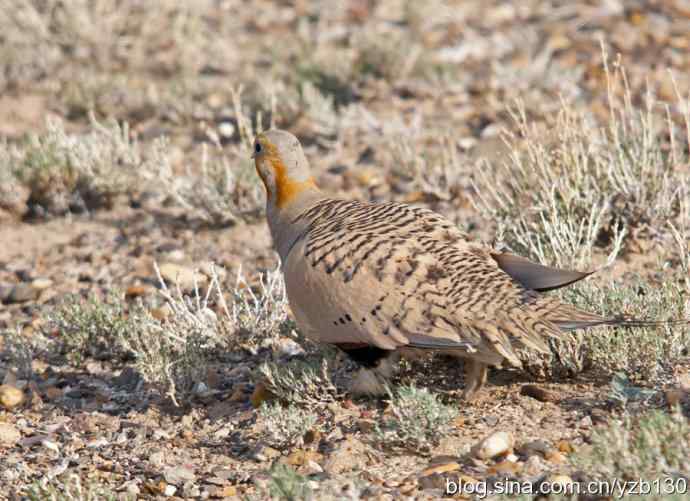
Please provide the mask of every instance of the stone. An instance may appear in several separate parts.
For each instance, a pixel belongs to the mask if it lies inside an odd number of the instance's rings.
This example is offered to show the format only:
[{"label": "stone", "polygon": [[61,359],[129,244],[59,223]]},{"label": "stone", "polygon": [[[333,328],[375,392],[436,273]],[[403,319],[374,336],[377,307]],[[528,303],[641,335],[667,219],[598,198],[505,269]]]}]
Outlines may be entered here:
[{"label": "stone", "polygon": [[25,397],[23,391],[16,387],[8,384],[0,385],[0,404],[4,407],[9,410],[13,408],[18,406],[24,402]]},{"label": "stone", "polygon": [[14,284],[0,283],[0,302],[5,303],[7,303],[14,287]]},{"label": "stone", "polygon": [[42,291],[48,289],[53,286],[54,282],[50,279],[46,278],[37,278],[31,281],[31,287],[38,291]]},{"label": "stone", "polygon": [[145,296],[148,292],[148,287],[141,285],[131,285],[126,289],[125,294],[125,299],[130,300],[139,297]]},{"label": "stone", "polygon": [[565,454],[569,454],[574,452],[575,449],[573,445],[570,441],[566,440],[561,440],[556,443],[556,448],[561,452]]},{"label": "stone", "polygon": [[525,385],[521,387],[521,395],[528,396],[537,400],[541,402],[552,402],[557,400],[557,396],[553,393],[539,386],[532,384]]},{"label": "stone", "polygon": [[355,470],[361,470],[365,468],[366,446],[360,441],[350,436],[336,445],[334,449],[323,464],[324,471],[331,475],[335,475]]},{"label": "stone", "polygon": [[539,453],[543,458],[548,453],[552,452],[555,448],[550,444],[543,440],[535,440],[522,445],[516,450],[521,456],[529,457]]},{"label": "stone", "polygon": [[13,425],[9,423],[0,422],[0,447],[5,447],[10,448],[17,444],[21,438],[21,434],[19,430]]},{"label": "stone", "polygon": [[163,264],[159,267],[160,275],[166,282],[169,288],[174,288],[177,284],[183,291],[190,291],[194,290],[195,285],[200,288],[206,284],[208,280],[206,276],[187,267],[173,263],[168,262]]},{"label": "stone", "polygon": [[454,461],[443,464],[436,465],[431,467],[427,468],[420,473],[419,477],[423,477],[438,474],[460,470],[460,464]]},{"label": "stone", "polygon": [[551,485],[559,485],[564,487],[567,486],[572,485],[575,483],[573,479],[567,475],[561,474],[552,474],[547,477],[546,481]]},{"label": "stone", "polygon": [[193,470],[184,466],[174,466],[165,469],[163,475],[165,479],[168,484],[180,485],[188,481],[192,481],[196,479],[196,476]]},{"label": "stone", "polygon": [[508,454],[512,449],[514,445],[514,437],[510,432],[502,431],[497,431],[487,436],[473,447],[471,451],[473,455],[479,459],[485,460]]},{"label": "stone", "polygon": [[37,298],[40,291],[33,288],[30,283],[23,282],[15,285],[9,295],[6,302],[10,304],[22,303],[34,300]]}]

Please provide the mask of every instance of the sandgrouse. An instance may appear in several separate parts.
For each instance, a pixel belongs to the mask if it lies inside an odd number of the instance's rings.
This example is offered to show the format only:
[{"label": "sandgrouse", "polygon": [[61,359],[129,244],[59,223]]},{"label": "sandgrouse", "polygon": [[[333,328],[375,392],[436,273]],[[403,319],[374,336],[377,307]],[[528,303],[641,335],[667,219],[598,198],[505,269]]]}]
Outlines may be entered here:
[{"label": "sandgrouse", "polygon": [[547,339],[567,331],[605,324],[611,325],[637,322],[600,317],[540,293],[581,281],[589,274],[541,266],[518,256],[497,252],[468,240],[457,227],[433,211],[401,203],[371,203],[331,198],[317,188],[298,139],[282,130],[270,130],[257,136],[254,146],[255,167],[267,190],[267,219],[275,247],[281,259],[289,303],[300,331],[312,340],[336,345],[362,366],[352,388],[359,393],[381,393],[392,369],[389,356],[430,349],[463,358],[466,369],[464,397],[469,399],[485,384],[488,366],[502,364],[521,365],[514,349],[524,347],[548,353]]}]

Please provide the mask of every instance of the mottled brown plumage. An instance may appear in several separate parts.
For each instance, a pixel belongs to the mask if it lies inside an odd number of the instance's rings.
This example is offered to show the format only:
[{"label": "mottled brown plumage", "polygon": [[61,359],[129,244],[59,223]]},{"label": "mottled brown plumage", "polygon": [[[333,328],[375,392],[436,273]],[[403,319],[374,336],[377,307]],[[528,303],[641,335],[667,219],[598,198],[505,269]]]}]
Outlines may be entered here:
[{"label": "mottled brown plumage", "polygon": [[[299,327],[312,340],[337,345],[375,370],[385,372],[385,365],[379,359],[381,354],[433,349],[467,360],[466,396],[471,396],[485,382],[487,366],[507,363],[520,367],[516,347],[548,352],[547,340],[571,329],[616,322],[562,303],[557,298],[544,296],[539,292],[565,286],[583,278],[588,274],[540,266],[517,256],[493,253],[490,249],[471,242],[449,221],[430,210],[401,203],[370,203],[330,198],[318,190],[309,173],[308,165],[296,138],[284,131],[269,131],[257,137],[255,159],[257,169],[268,190],[267,215],[275,246],[281,258],[289,301]],[[369,374],[361,381],[365,391],[378,392],[381,388]]]}]

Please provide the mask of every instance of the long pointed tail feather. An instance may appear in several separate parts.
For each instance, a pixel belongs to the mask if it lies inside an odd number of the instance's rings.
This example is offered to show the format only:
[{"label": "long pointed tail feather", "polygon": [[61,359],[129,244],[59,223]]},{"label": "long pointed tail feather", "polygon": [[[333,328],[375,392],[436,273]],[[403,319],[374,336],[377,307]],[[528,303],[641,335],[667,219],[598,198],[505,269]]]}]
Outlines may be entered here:
[{"label": "long pointed tail feather", "polygon": [[690,319],[667,320],[659,321],[654,321],[634,319],[621,316],[612,318],[603,318],[591,320],[578,319],[568,320],[557,320],[553,322],[563,331],[569,331],[599,326],[604,325],[636,328],[645,327],[655,327],[679,325],[690,325]]}]

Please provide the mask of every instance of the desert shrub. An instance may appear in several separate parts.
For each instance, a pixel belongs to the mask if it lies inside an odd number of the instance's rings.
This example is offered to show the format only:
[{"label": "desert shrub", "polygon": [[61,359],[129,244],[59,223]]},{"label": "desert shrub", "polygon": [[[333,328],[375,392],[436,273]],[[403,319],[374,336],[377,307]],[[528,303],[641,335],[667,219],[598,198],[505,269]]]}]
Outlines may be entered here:
[{"label": "desert shrub", "polygon": [[[653,322],[647,326],[600,326],[586,330],[564,333],[561,340],[549,340],[552,353],[548,355],[537,354],[525,351],[521,353],[526,369],[537,376],[571,376],[588,369],[594,369],[600,374],[610,376],[620,371],[634,381],[649,384],[662,379],[672,368],[675,362],[685,355],[690,347],[690,326],[682,320],[689,319],[690,313],[687,292],[682,286],[682,282],[672,281],[670,277],[659,284],[651,284],[638,278],[627,283],[614,283],[604,286],[586,282],[560,292],[564,301],[608,318],[621,317]],[[678,321],[664,324],[665,320]]]},{"label": "desert shrub", "polygon": [[270,477],[268,483],[266,491],[269,496],[274,499],[299,500],[306,500],[315,499],[313,490],[306,477],[300,474],[290,467],[281,463],[276,463],[271,469],[269,473]]},{"label": "desert shrub", "polygon": [[[681,322],[676,324],[663,324],[640,327],[602,327],[581,333],[586,366],[595,367],[610,374],[621,371],[635,381],[654,381],[670,370],[678,359],[686,354],[690,344],[690,326]],[[567,290],[563,293],[565,299],[582,308],[599,313],[606,317],[624,316],[630,318],[654,321],[689,319],[690,313],[687,291],[671,280],[666,280],[659,284],[651,284],[638,279],[624,285],[615,283],[606,287],[600,287],[587,283],[577,289]]]},{"label": "desert shrub", "polygon": [[21,147],[14,149],[9,161],[15,177],[29,189],[28,206],[33,215],[44,216],[60,215],[70,212],[80,212],[111,207],[116,196],[127,193],[137,186],[141,170],[147,168],[147,161],[138,144],[130,138],[128,126],[112,122],[105,125],[98,122],[92,117],[91,128],[86,134],[69,134],[59,120],[48,120],[46,133],[31,135]]},{"label": "desert shrub", "polygon": [[[525,108],[518,106],[513,113],[517,130],[504,136],[509,152],[508,161],[497,165],[485,164],[475,185],[476,207],[498,223],[505,244],[516,252],[543,262],[568,267],[582,268],[591,264],[596,252],[607,248],[609,262],[620,252],[625,234],[654,236],[670,221],[677,221],[681,213],[680,206],[690,180],[677,166],[688,160],[681,144],[672,139],[670,146],[666,144],[666,136],[676,137],[673,123],[660,118],[656,110],[662,106],[650,92],[646,97],[645,108],[641,110],[634,106],[623,70],[611,75],[606,67],[609,84],[609,119],[603,128],[595,127],[587,116],[564,103],[553,128],[555,135],[552,142],[545,138],[544,131],[529,122]],[[617,99],[614,87],[623,83],[623,100]],[[689,221],[678,221],[688,226]]]},{"label": "desert shrub", "polygon": [[[690,465],[686,454],[690,441],[690,428],[685,417],[680,412],[668,413],[661,411],[652,411],[637,418],[631,418],[628,414],[604,428],[594,429],[591,440],[591,446],[584,449],[575,457],[576,464],[584,469],[594,478],[611,481],[614,477],[622,480],[643,479],[649,481],[666,478],[677,479],[687,482]],[[668,499],[663,496],[657,499]]]},{"label": "desert shrub", "polygon": [[271,343],[292,324],[288,319],[287,312],[288,302],[281,269],[268,270],[259,276],[258,287],[254,290],[240,268],[238,272],[235,286],[232,292],[232,305],[230,316],[238,337],[251,349],[255,349],[263,343]]},{"label": "desert shrub", "polygon": [[258,412],[258,421],[262,431],[261,435],[264,442],[278,449],[284,449],[301,445],[305,433],[309,431],[316,431],[319,417],[314,410],[301,408],[291,404],[284,406],[279,403],[270,403],[264,402]]},{"label": "desert shrub", "polygon": [[46,476],[44,480],[35,482],[29,486],[27,490],[24,494],[29,501],[97,501],[101,500],[110,501],[122,500],[131,501],[135,499],[135,495],[122,494],[118,494],[110,488],[95,481],[83,482],[77,474],[72,474],[59,477],[49,478]]},{"label": "desert shrub", "polygon": [[56,332],[59,341],[71,362],[78,365],[87,357],[97,357],[103,359],[108,359],[112,357],[121,357],[125,355],[121,341],[131,330],[137,328],[132,318],[126,316],[125,305],[118,293],[114,292],[103,300],[95,298],[85,299],[75,295],[69,296],[57,307],[48,313],[48,330]]},{"label": "desert shrub", "polygon": [[452,421],[457,415],[457,409],[441,402],[437,396],[426,389],[421,389],[414,386],[401,386],[393,392],[389,390],[390,402],[389,409],[375,429],[375,437],[380,446],[392,446],[420,452],[428,452],[432,446],[438,445],[440,440],[452,430]]},{"label": "desert shrub", "polygon": [[290,360],[286,363],[279,363],[269,362],[261,365],[259,369],[267,390],[281,400],[290,404],[314,407],[335,401],[340,394],[330,374],[328,361],[323,357],[321,364],[297,359]]},{"label": "desert shrub", "polygon": [[189,211],[190,216],[195,217],[213,226],[225,226],[235,223],[241,219],[255,219],[263,213],[265,196],[263,188],[260,184],[251,159],[254,138],[264,127],[261,113],[257,112],[255,126],[248,117],[246,109],[242,101],[242,88],[232,90],[234,116],[240,143],[223,146],[219,134],[211,129],[206,130],[211,146],[206,143],[202,144],[200,155],[194,157],[194,162],[185,164],[184,173],[177,172],[165,152],[167,143],[164,139],[158,141],[159,147],[156,151],[160,152],[147,175],[151,179],[155,179],[162,191],[179,205]]}]

